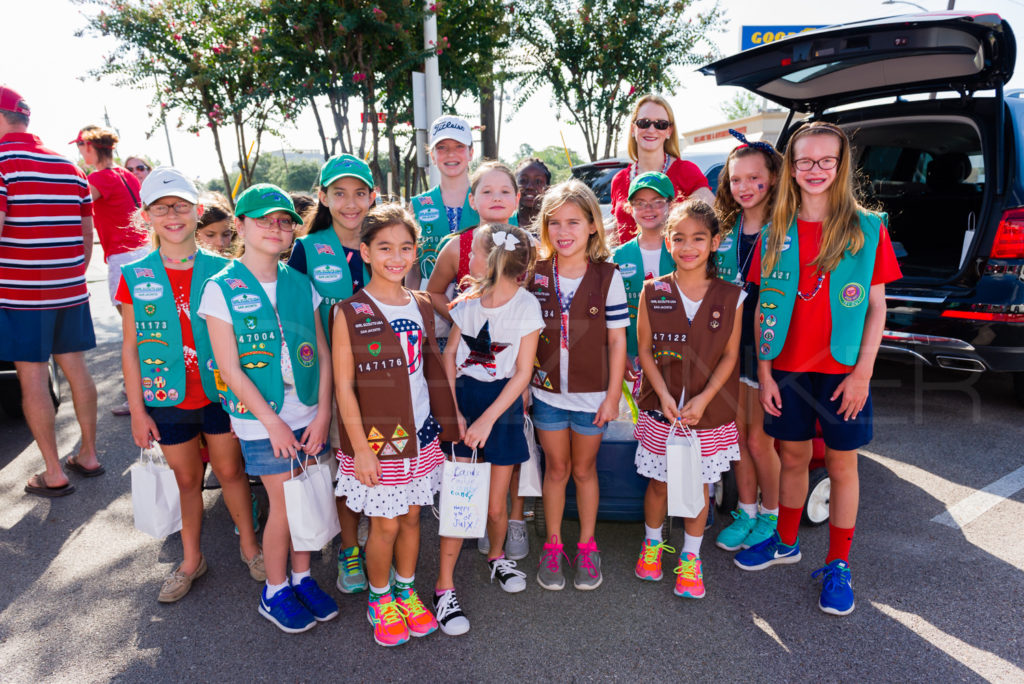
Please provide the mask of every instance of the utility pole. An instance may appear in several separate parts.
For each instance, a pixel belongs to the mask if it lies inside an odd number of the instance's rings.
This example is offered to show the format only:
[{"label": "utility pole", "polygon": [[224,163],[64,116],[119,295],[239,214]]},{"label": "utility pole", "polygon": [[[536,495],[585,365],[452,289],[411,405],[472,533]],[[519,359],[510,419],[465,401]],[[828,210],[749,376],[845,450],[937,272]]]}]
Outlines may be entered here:
[{"label": "utility pole", "polygon": [[[437,24],[436,13],[428,9],[433,3],[428,0],[425,3],[427,11],[424,23],[424,49],[430,52],[424,63],[424,74],[425,78],[427,126],[441,116],[441,83],[437,53]],[[430,186],[440,183],[440,173],[438,169],[428,157],[429,164],[428,170]]]}]

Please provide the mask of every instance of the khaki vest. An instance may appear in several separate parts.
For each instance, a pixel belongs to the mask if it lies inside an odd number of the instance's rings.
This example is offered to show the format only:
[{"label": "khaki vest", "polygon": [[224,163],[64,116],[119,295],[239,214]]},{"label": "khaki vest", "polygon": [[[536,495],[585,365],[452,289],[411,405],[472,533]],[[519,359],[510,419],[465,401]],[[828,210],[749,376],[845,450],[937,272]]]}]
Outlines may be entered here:
[{"label": "khaki vest", "polygon": [[[713,279],[692,323],[688,321],[672,274],[647,282],[644,289],[643,300],[652,334],[652,350],[655,361],[671,395],[678,400],[684,389],[687,400],[703,390],[725,351],[736,318],[737,302],[741,288],[717,278]],[[731,371],[729,379],[708,405],[699,423],[693,427],[700,429],[715,429],[736,419],[738,384],[738,363]],[[641,385],[638,407],[643,410],[661,410],[660,401],[645,373]]]},{"label": "khaki vest", "polygon": [[[588,262],[588,266],[570,306],[568,392],[583,393],[606,391],[609,383],[609,366],[605,309],[608,293],[617,265],[610,262]],[[539,339],[532,386],[555,393],[560,392],[560,357],[561,319],[552,259],[537,261],[536,270],[526,286],[539,300],[545,325]]]},{"label": "khaki vest", "polygon": [[[418,454],[417,432],[405,352],[388,321],[365,292],[361,292],[335,305],[331,313],[332,321],[341,312],[347,324],[355,367],[355,391],[367,440],[379,459],[413,458]],[[417,303],[424,325],[423,370],[429,393],[430,411],[443,428],[440,437],[443,441],[458,441],[457,415],[451,389],[445,374],[435,335],[433,309],[428,295],[423,292],[410,292]],[[345,425],[338,414],[340,444],[342,452],[350,455],[354,454]]]}]

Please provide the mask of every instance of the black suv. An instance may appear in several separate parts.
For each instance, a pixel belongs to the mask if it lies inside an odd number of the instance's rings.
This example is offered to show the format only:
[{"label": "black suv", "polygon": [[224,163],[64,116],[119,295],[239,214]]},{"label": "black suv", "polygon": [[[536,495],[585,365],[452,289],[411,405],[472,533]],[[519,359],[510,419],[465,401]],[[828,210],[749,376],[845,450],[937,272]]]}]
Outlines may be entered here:
[{"label": "black suv", "polygon": [[[889,213],[889,229],[904,277],[887,287],[888,312],[882,354],[961,371],[1013,372],[1016,396],[1024,402],[1024,124],[1024,94],[1003,89],[1013,72],[1016,54],[1015,38],[1009,24],[993,13],[950,12],[901,16],[834,26],[802,33],[722,59],[701,69],[720,84],[742,87],[791,109],[779,142],[781,147],[801,121],[824,120],[841,126],[852,140],[854,161],[866,203]],[[809,113],[797,122],[797,112]]]}]

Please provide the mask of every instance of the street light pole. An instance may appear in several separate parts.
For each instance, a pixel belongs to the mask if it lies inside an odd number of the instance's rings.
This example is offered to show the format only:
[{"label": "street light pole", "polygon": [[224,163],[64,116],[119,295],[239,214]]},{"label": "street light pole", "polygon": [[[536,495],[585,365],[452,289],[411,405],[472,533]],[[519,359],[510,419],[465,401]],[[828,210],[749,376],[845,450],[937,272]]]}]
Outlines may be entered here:
[{"label": "street light pole", "polygon": [[[437,51],[437,24],[436,11],[431,11],[430,7],[434,4],[428,0],[426,2],[427,10],[424,23],[424,49],[430,52],[424,63],[424,68],[426,99],[426,126],[430,126],[434,120],[441,116],[441,84]],[[428,155],[428,168],[429,182],[431,186],[436,185],[440,182],[440,172]]]}]

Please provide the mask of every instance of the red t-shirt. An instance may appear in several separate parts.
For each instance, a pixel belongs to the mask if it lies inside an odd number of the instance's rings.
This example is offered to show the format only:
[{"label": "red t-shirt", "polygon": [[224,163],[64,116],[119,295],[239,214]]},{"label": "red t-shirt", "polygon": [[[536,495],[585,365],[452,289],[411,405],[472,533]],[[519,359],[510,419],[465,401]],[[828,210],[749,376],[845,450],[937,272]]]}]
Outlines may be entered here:
[{"label": "red t-shirt", "polygon": [[[797,296],[794,306],[789,329],[784,346],[773,362],[773,368],[791,372],[809,372],[844,374],[851,372],[854,368],[840,363],[833,358],[830,351],[832,327],[828,293],[831,274],[826,273],[820,289],[808,302]],[[798,220],[799,251],[801,262],[798,288],[801,293],[811,293],[817,283],[818,273],[815,267],[809,265],[819,254],[823,223]],[[880,230],[871,285],[884,284],[900,279],[902,275],[885,225]],[[761,250],[759,241],[755,246],[748,275],[749,282],[760,285],[761,267],[760,254]]]},{"label": "red t-shirt", "polygon": [[[617,222],[619,244],[623,244],[633,238],[637,232],[635,220],[626,208],[630,183],[630,173],[632,164],[616,174],[613,178],[610,191],[611,197],[612,213]],[[667,169],[666,174],[672,182],[676,192],[676,197],[686,198],[701,187],[710,189],[707,179],[696,165],[691,162],[677,158]]]},{"label": "red t-shirt", "polygon": [[[166,269],[171,284],[177,308],[178,317],[181,328],[186,375],[186,393],[183,401],[175,407],[182,409],[195,409],[204,407],[211,402],[204,392],[201,379],[190,317],[190,291],[193,269],[182,270]],[[121,276],[115,299],[119,302],[130,305],[133,303],[131,293],[123,276]],[[140,311],[135,311],[135,316],[139,316]]]},{"label": "red t-shirt", "polygon": [[111,255],[129,252],[145,247],[149,238],[146,232],[131,228],[131,216],[139,206],[140,184],[137,178],[121,166],[95,171],[88,176],[88,182],[102,195],[92,203],[94,224],[103,249],[105,262]]}]

